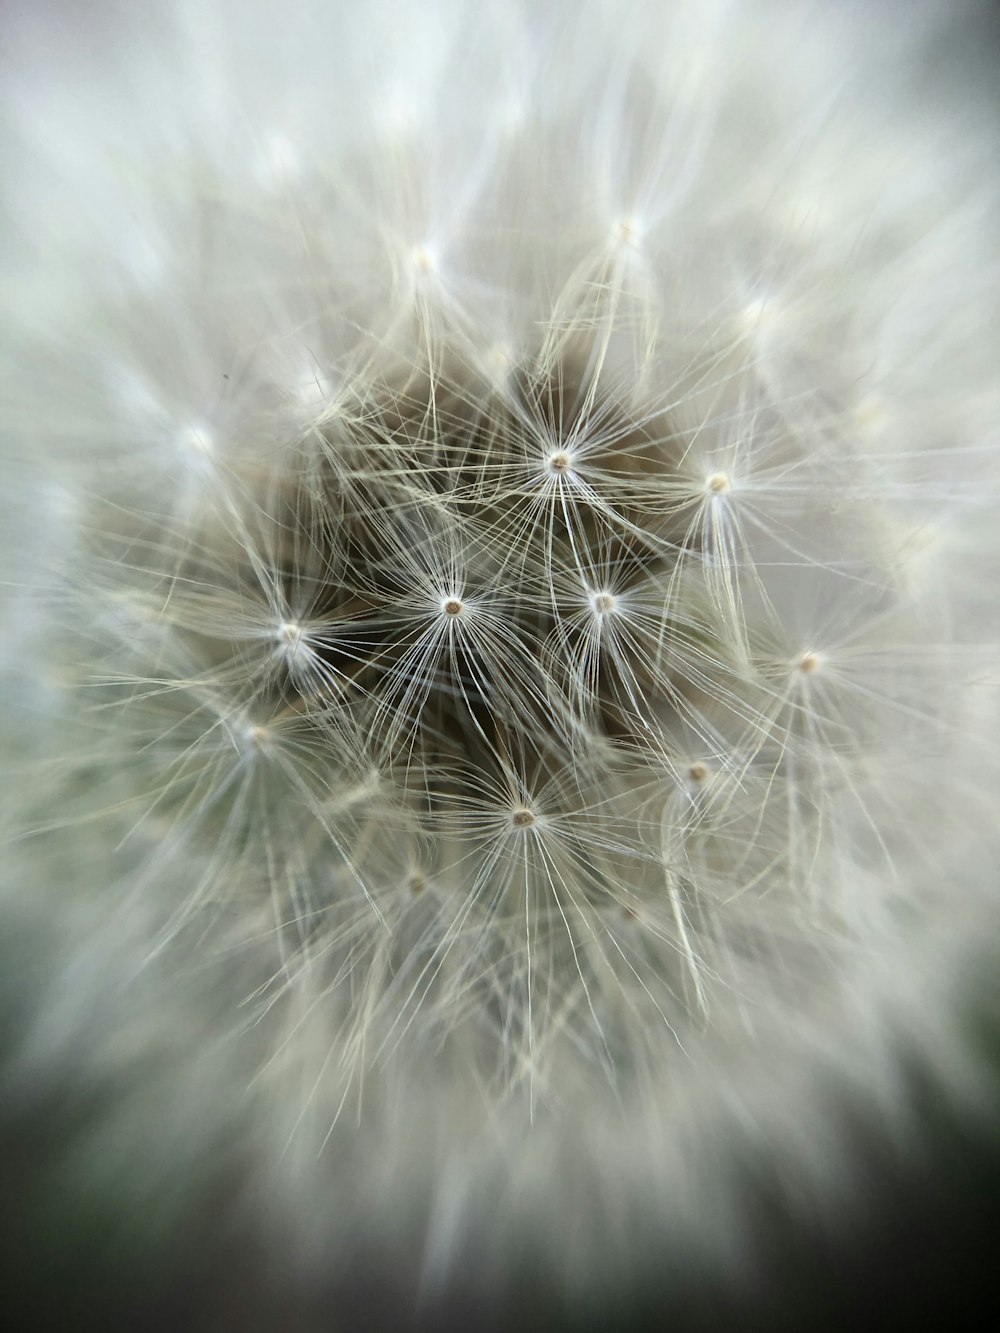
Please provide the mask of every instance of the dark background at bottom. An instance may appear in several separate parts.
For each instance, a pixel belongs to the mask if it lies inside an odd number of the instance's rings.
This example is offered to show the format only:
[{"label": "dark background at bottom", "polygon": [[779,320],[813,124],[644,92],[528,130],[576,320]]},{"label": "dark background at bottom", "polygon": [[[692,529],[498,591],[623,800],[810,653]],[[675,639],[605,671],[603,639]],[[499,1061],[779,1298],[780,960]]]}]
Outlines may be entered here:
[{"label": "dark background at bottom", "polygon": [[926,1148],[918,1162],[903,1168],[872,1127],[857,1129],[854,1140],[868,1180],[868,1217],[837,1235],[806,1229],[790,1218],[780,1195],[759,1180],[752,1191],[751,1230],[760,1245],[760,1282],[754,1292],[720,1274],[672,1272],[666,1255],[662,1287],[616,1292],[606,1306],[569,1309],[550,1298],[543,1274],[511,1273],[509,1295],[501,1302],[478,1294],[474,1272],[438,1306],[415,1316],[406,1294],[395,1288],[391,1261],[338,1284],[335,1289],[303,1291],[275,1270],[260,1240],[221,1219],[234,1214],[225,1204],[234,1183],[219,1180],[217,1199],[207,1199],[195,1218],[151,1246],[136,1242],[135,1221],[115,1216],[114,1204],[86,1202],[60,1217],[37,1203],[39,1176],[48,1173],[67,1125],[64,1110],[22,1116],[0,1109],[0,1263],[8,1329],[125,1329],[179,1333],[322,1333],[326,1330],[527,1330],[592,1333],[602,1330],[834,1330],[874,1326],[953,1329],[994,1327],[997,1320],[997,1246],[1000,1239],[1000,1132],[943,1109],[931,1090],[913,1080],[913,1095],[926,1127]]}]

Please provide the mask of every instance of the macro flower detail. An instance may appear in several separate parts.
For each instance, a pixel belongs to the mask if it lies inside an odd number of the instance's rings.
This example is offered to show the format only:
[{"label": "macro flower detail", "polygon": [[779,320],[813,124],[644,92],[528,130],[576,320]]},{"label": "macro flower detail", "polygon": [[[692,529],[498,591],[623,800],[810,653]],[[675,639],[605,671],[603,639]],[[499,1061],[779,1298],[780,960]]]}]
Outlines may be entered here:
[{"label": "macro flower detail", "polygon": [[995,688],[997,285],[991,134],[957,97],[959,56],[924,77],[920,45],[960,32],[923,5],[912,36],[879,55],[889,18],[778,4],[483,6],[242,6],[166,4],[154,19],[98,5],[92,39],[76,46],[69,15],[12,18],[5,154],[24,186],[7,204],[14,246],[5,398],[9,587],[9,884],[2,900],[15,934],[42,952],[11,1084],[56,1075],[107,1090],[106,1131],[81,1136],[73,1162],[84,1179],[126,1180],[138,1204],[188,1172],[192,1205],[221,1143],[266,1205],[263,1229],[309,1273],[403,1251],[401,1291],[445,1286],[471,1261],[492,1284],[525,1252],[564,1286],[585,1292],[655,1266],[676,1241],[708,1253],[741,1243],[736,1175],[757,1157],[834,1194],[816,1111],[847,1086],[891,1121],[900,1112],[899,1066],[913,1054],[964,1092],[976,1081],[959,1054],[957,984],[994,916]]}]

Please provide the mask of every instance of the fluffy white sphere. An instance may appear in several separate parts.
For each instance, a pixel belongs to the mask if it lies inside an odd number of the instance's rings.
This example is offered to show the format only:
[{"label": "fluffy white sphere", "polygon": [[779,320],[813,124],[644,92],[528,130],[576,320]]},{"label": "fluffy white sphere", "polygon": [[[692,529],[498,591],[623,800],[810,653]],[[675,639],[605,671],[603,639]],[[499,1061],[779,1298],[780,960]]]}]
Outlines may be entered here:
[{"label": "fluffy white sphere", "polygon": [[386,1265],[400,1310],[469,1288],[498,1303],[522,1270],[583,1301],[697,1262],[735,1274],[755,1244],[739,1181],[760,1169],[812,1220],[861,1193],[842,1101],[905,1144],[908,1062],[966,1101],[982,1094],[964,1029],[971,976],[996,919],[998,283],[996,129],[973,6],[881,6],[756,3],[177,3],[33,8],[5,19],[5,174],[4,615],[7,965],[26,1010],[5,1069],[17,1106],[60,1094],[95,1107],[60,1149],[65,1190],[155,1217],[170,1238],[210,1206],[254,1230],[299,1291]]}]

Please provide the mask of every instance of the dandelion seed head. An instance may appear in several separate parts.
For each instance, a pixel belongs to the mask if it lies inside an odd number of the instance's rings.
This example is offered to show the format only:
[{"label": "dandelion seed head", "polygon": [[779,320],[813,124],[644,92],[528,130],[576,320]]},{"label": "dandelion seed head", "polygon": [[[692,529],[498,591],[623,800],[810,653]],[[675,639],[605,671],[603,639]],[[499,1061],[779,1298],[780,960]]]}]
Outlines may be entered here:
[{"label": "dandelion seed head", "polygon": [[[996,799],[993,472],[996,261],[981,134],[901,57],[887,93],[865,85],[894,61],[892,40],[841,45],[836,19],[809,10],[816,32],[764,4],[503,6],[340,9],[167,5],[163,49],[129,18],[113,54],[100,28],[41,94],[12,70],[11,160],[26,180],[11,204],[8,472],[3,663],[27,709],[11,709],[12,868],[54,949],[38,1026],[63,1027],[88,1087],[124,1034],[143,1051],[168,1050],[172,1103],[112,1121],[103,1143],[151,1146],[107,1178],[132,1181],[137,1158],[158,1193],[235,1161],[251,1177],[239,1197],[287,1196],[266,1218],[295,1260],[314,1243],[316,1272],[347,1271],[368,1243],[419,1259],[421,1292],[471,1270],[507,1282],[513,1249],[534,1255],[554,1287],[592,1292],[602,1267],[650,1271],[677,1241],[735,1255],[750,1135],[772,1173],[821,1198],[837,1156],[816,1133],[837,1082],[882,1109],[905,1101],[893,1045],[953,1070],[952,995],[995,876],[984,837]],[[57,988],[86,974],[78,1023]],[[33,22],[14,20],[18,43],[40,47]],[[146,1080],[157,1055],[118,1064]],[[96,924],[67,945],[73,914]]]},{"label": "dandelion seed head", "polygon": [[428,885],[427,877],[422,873],[418,871],[412,871],[408,877],[406,883],[407,890],[414,898],[426,892]]},{"label": "dandelion seed head", "polygon": [[492,344],[488,349],[485,355],[487,373],[492,382],[498,387],[505,386],[516,366],[516,357],[513,348],[509,342],[499,341]]},{"label": "dandelion seed head", "polygon": [[303,629],[299,623],[288,621],[280,624],[275,632],[275,637],[279,645],[279,650],[287,656],[290,660],[294,658],[303,644]]},{"label": "dandelion seed head", "polygon": [[437,272],[439,265],[438,256],[434,247],[427,244],[421,244],[414,247],[410,255],[410,260],[414,273],[418,279],[427,279]]},{"label": "dandelion seed head", "polygon": [[273,741],[273,730],[265,724],[254,722],[246,722],[239,730],[240,739],[250,754],[263,753],[269,749]]},{"label": "dandelion seed head", "polygon": [[638,248],[643,241],[645,228],[640,218],[630,215],[616,219],[611,228],[611,237],[613,244],[633,249]]},{"label": "dandelion seed head", "polygon": [[739,312],[739,323],[744,333],[750,335],[767,334],[775,331],[782,321],[782,304],[779,297],[772,292],[749,300]]},{"label": "dandelion seed head", "polygon": [[202,423],[183,426],[177,433],[176,442],[183,458],[193,466],[201,468],[205,467],[215,452],[215,442],[212,432]]}]

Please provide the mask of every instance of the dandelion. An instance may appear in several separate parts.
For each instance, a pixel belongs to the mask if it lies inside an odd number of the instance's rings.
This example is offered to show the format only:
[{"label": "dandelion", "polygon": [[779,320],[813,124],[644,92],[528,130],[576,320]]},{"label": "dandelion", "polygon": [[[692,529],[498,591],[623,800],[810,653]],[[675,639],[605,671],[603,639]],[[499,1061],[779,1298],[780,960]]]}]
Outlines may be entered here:
[{"label": "dandelion", "polygon": [[[995,539],[996,289],[994,126],[961,101],[963,36],[983,20],[972,5],[947,19],[922,4],[904,41],[882,16],[780,4],[461,6],[178,3],[151,15],[100,9],[93,42],[76,49],[50,13],[8,19],[8,314],[5,686],[10,696],[5,911],[10,939],[38,952],[8,1073],[15,1099],[44,1084],[102,1098],[99,1116],[62,1148],[68,1188],[161,1216],[173,1236],[238,1180],[226,1223],[295,1274],[295,1300],[392,1272],[391,1312],[447,1309],[475,1271],[478,1302],[503,1312],[524,1271],[574,1303],[683,1275],[687,1256],[736,1285],[755,1237],[738,1181],[760,1165],[837,1211],[850,1130],[809,1131],[843,1097],[905,1144],[907,1060],[964,1102],[980,1094],[957,978],[978,965],[995,908]],[[946,54],[931,74],[921,52],[937,41]]]}]

